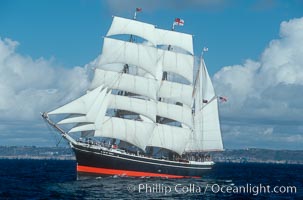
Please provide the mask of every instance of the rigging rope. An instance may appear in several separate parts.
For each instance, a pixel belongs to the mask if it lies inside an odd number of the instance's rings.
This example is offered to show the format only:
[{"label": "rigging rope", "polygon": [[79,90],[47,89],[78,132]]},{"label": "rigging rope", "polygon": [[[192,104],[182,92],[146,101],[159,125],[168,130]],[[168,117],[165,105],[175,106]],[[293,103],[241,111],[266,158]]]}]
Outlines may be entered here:
[{"label": "rigging rope", "polygon": [[43,121],[45,122],[46,126],[49,131],[49,133],[50,131],[52,136],[53,134],[53,139],[54,137],[56,144],[56,146],[57,148],[60,143],[62,139],[61,135],[59,139],[58,136],[57,132],[55,132],[53,127],[48,123],[44,120]]}]

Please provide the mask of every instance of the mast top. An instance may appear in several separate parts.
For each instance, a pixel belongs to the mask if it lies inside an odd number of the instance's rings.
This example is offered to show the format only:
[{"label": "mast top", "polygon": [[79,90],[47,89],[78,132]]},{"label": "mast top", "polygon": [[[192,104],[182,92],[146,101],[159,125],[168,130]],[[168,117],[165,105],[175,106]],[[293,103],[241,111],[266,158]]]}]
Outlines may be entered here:
[{"label": "mast top", "polygon": [[142,8],[136,8],[135,10],[133,19],[136,20],[137,16],[137,12],[141,12],[142,10]]},{"label": "mast top", "polygon": [[201,58],[203,58],[204,53],[207,52],[208,52],[208,47],[203,47],[201,54]]}]

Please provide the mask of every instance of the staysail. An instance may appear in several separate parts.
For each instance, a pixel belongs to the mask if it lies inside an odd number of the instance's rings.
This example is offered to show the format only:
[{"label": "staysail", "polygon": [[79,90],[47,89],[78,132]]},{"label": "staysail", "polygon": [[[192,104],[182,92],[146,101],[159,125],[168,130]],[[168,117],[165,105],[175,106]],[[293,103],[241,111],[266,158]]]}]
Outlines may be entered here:
[{"label": "staysail", "polygon": [[195,99],[195,105],[194,126],[194,131],[191,139],[187,146],[186,151],[192,151],[196,152],[207,151],[219,151],[223,150],[222,138],[221,137],[221,132],[218,113],[218,100],[216,95],[210,78],[205,64],[203,58],[201,58],[200,66],[197,75],[194,95]]}]

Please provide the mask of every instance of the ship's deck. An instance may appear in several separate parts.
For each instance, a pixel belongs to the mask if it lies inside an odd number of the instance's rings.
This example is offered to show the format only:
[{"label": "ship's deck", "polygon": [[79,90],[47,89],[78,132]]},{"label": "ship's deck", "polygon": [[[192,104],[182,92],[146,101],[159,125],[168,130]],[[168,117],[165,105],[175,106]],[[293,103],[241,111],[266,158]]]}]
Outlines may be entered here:
[{"label": "ship's deck", "polygon": [[125,151],[125,150],[117,148],[113,148],[105,147],[99,144],[88,143],[82,142],[77,142],[76,145],[79,146],[90,149],[100,151],[106,151],[110,153],[112,153],[130,156],[134,157],[147,159],[153,161],[151,160],[158,161],[164,161],[168,163],[180,163],[184,164],[201,166],[202,165],[207,166],[211,166],[215,164],[213,161],[207,160],[203,161],[187,160],[182,159],[178,160],[171,160],[160,158],[153,158],[155,157],[148,156],[141,154],[130,153]]}]

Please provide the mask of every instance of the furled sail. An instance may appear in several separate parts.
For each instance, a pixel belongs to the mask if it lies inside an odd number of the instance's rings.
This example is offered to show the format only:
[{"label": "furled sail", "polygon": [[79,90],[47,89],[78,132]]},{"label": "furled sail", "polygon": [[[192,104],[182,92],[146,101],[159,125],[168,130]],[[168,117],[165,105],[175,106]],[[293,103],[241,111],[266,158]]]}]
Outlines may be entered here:
[{"label": "furled sail", "polygon": [[195,98],[195,104],[194,127],[194,131],[191,137],[190,141],[187,146],[186,151],[214,151],[223,150],[223,146],[222,142],[220,126],[218,112],[218,101],[210,78],[208,73],[203,59],[201,57],[201,62],[196,81],[194,94]]}]

